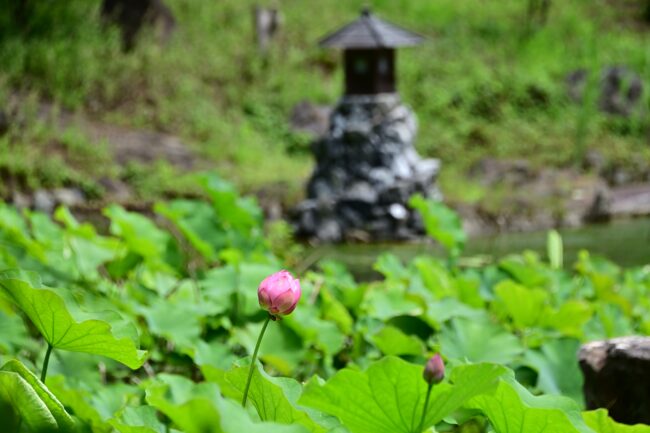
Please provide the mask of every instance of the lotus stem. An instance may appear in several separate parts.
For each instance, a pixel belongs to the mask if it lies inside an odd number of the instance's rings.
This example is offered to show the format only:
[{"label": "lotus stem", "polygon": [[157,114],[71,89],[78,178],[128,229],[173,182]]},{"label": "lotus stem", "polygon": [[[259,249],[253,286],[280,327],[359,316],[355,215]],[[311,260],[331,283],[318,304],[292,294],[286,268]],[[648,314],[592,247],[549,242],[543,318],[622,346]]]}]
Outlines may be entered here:
[{"label": "lotus stem", "polygon": [[48,343],[48,345],[44,360],[40,378],[41,382],[45,383],[49,362],[49,361],[53,347],[52,345]]},{"label": "lotus stem", "polygon": [[433,382],[432,382],[428,384],[428,387],[424,405],[421,418],[417,432],[422,432],[422,428],[423,428],[429,403],[431,391],[433,387]]},{"label": "lotus stem", "polygon": [[246,406],[247,399],[249,390],[253,375],[260,345],[265,332],[268,325],[273,316],[269,314],[269,315],[264,323],[258,338],[253,354],[251,362],[249,369],[249,373],[244,391],[242,403],[242,407]]}]

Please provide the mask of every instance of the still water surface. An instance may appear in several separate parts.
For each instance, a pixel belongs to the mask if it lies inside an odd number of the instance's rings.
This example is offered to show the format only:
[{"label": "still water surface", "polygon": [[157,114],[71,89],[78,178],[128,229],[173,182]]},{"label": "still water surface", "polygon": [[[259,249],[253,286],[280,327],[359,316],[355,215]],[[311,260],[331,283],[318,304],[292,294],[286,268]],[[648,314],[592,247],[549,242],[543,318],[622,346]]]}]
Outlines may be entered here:
[{"label": "still water surface", "polygon": [[[621,220],[606,224],[591,225],[578,228],[560,230],[564,243],[565,264],[573,264],[580,250],[587,249],[593,254],[603,256],[623,266],[635,266],[650,265],[650,217],[641,219]],[[381,253],[390,252],[407,261],[421,254],[442,255],[442,250],[434,245],[423,243],[415,244],[352,244],[323,246],[316,249],[313,253],[321,259],[333,259],[343,263],[359,277],[371,277],[373,263]],[[526,250],[536,251],[545,257],[547,231],[525,233],[510,233],[471,239],[468,243],[464,256],[484,255],[496,258]]]}]

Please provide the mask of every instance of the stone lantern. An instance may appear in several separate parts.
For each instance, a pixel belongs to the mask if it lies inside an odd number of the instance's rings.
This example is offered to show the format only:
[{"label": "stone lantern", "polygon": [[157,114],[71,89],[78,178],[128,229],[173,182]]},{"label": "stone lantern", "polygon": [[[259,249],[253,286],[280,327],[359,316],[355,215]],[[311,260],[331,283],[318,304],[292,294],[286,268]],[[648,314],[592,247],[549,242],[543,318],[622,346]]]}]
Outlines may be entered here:
[{"label": "stone lantern", "polygon": [[439,169],[439,161],[434,159],[423,160],[418,155],[413,145],[417,129],[416,116],[401,100],[396,90],[395,48],[416,45],[423,41],[423,37],[375,17],[365,8],[358,19],[322,39],[319,44],[324,47],[342,49],[345,68],[345,92],[330,116],[328,133],[313,143],[312,148],[316,161],[316,167],[307,185],[307,199],[296,208],[297,235],[315,240],[334,242],[345,240],[398,240],[411,239],[423,233],[422,224],[418,216],[408,205],[409,198],[416,193],[433,198],[440,197],[435,182]]},{"label": "stone lantern", "polygon": [[418,45],[423,41],[423,37],[419,35],[382,20],[371,14],[369,9],[365,8],[362,12],[360,18],[322,39],[318,45],[327,48],[337,48],[343,50],[345,73],[345,95],[357,95],[387,93],[392,93],[396,91],[395,54],[395,48]]}]

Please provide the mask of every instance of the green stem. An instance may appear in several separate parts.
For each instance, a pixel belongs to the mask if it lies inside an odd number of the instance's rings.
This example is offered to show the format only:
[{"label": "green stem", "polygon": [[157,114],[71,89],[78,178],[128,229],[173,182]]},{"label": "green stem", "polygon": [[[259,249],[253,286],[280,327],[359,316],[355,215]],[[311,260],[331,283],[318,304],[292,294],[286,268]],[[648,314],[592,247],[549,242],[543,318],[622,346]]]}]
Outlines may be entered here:
[{"label": "green stem", "polygon": [[260,345],[265,332],[268,325],[273,316],[269,314],[263,326],[257,341],[253,354],[246,384],[243,396],[242,407],[245,407],[251,382]]},{"label": "green stem", "polygon": [[41,382],[45,383],[50,356],[53,349],[52,345],[48,343],[48,347],[46,353],[41,373]]},{"label": "green stem", "polygon": [[417,432],[422,432],[422,430],[424,423],[429,403],[429,402],[431,391],[433,387],[433,383],[430,383],[428,386],[427,392],[423,409],[421,418]]}]

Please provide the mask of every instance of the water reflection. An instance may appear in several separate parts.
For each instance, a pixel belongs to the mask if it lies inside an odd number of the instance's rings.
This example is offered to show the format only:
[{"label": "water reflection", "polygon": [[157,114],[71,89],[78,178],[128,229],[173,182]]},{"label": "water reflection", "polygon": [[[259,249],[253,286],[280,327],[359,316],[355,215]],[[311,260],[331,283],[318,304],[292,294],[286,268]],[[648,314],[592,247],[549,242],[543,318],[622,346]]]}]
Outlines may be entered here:
[{"label": "water reflection", "polygon": [[[591,225],[578,228],[559,230],[563,237],[565,252],[565,263],[570,264],[574,262],[580,249],[588,249],[592,254],[604,256],[623,266],[640,266],[650,264],[650,217],[640,219],[622,220],[606,224]],[[318,247],[315,252],[320,260],[334,259],[343,263],[358,277],[367,278],[372,276],[372,266],[378,256],[385,252],[390,252],[407,261],[421,254],[442,254],[442,250],[437,246],[425,243],[416,244],[359,244],[331,245]],[[536,251],[542,255],[546,256],[546,247],[547,231],[527,233],[512,233],[471,239],[466,249],[464,256],[484,255],[497,258],[508,254],[531,250]]]}]

